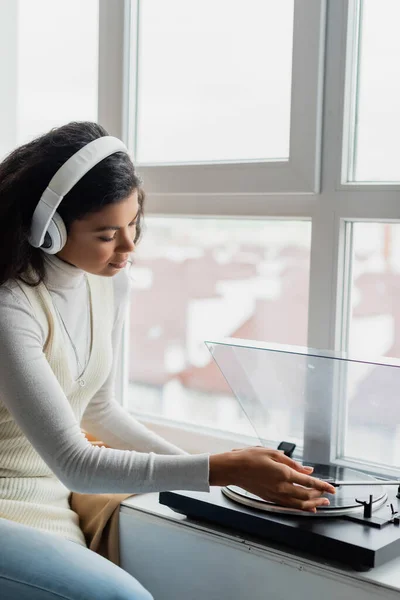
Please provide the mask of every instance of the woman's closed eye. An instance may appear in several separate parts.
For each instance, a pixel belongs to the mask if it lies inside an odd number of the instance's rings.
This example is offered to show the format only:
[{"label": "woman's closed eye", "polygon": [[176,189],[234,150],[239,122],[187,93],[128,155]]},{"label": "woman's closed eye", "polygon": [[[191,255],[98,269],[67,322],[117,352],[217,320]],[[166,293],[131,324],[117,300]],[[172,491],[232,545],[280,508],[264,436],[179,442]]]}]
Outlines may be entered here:
[{"label": "woman's closed eye", "polygon": [[110,238],[104,237],[102,236],[98,238],[100,241],[105,242],[111,242],[115,240],[116,239],[116,235],[114,235],[114,236]]},{"label": "woman's closed eye", "polygon": [[[115,241],[117,235],[117,231],[114,235],[115,236],[110,237],[100,236],[98,239],[103,242],[110,242]],[[131,228],[135,228],[137,223],[135,221],[127,225]]]}]

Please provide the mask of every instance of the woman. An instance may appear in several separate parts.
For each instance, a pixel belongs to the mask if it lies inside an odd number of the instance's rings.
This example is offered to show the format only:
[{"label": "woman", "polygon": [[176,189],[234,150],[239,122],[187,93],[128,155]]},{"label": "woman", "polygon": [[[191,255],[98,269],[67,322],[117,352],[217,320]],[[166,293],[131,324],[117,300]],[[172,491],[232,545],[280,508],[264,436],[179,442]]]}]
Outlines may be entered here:
[{"label": "woman", "polygon": [[[86,548],[76,515],[69,506],[69,492],[94,493],[132,493],[179,489],[208,490],[210,485],[236,484],[264,498],[309,511],[330,502],[320,496],[325,492],[335,493],[333,487],[310,476],[312,469],[302,466],[274,450],[252,448],[215,455],[189,455],[143,427],[114,400],[114,381],[123,320],[129,296],[129,282],[125,268],[140,236],[144,196],[131,161],[123,144],[95,123],[69,123],[15,150],[0,165],[0,222],[3,230],[0,258],[0,504],[0,575],[9,587],[8,598],[54,598],[61,589],[67,598],[147,598],[151,597],[132,577]],[[81,428],[105,442],[109,448],[90,445]],[[33,550],[40,543],[40,552]]]}]

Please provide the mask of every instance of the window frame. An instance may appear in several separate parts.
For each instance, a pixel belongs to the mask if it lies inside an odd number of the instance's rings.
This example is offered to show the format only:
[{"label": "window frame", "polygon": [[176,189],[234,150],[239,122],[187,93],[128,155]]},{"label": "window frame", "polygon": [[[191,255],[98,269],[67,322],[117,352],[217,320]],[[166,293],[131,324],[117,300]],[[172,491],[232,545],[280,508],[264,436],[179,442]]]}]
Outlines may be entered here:
[{"label": "window frame", "polygon": [[383,191],[387,189],[394,190],[400,190],[400,181],[394,182],[370,182],[354,181],[354,168],[353,159],[356,143],[356,131],[355,127],[356,113],[356,95],[358,83],[359,55],[359,30],[361,18],[363,0],[345,0],[348,2],[347,13],[346,42],[346,48],[343,54],[344,58],[343,79],[344,86],[343,97],[343,108],[341,129],[342,135],[341,143],[342,147],[341,174],[338,190],[354,190],[364,191],[368,190]]},{"label": "window frame", "polygon": [[[308,347],[342,350],[346,344],[348,321],[348,292],[351,249],[350,224],[355,221],[381,221],[400,222],[398,207],[398,184],[350,183],[348,179],[349,142],[354,74],[349,58],[354,57],[354,25],[360,0],[295,0],[295,34],[301,39],[299,28],[310,35],[310,21],[305,18],[306,3],[314,13],[312,23],[318,26],[319,35],[313,38],[319,53],[311,58],[315,70],[314,77],[308,74],[306,80],[301,76],[303,65],[295,58],[293,65],[293,93],[299,95],[309,77],[312,91],[310,105],[314,109],[313,126],[303,134],[311,132],[307,154],[314,164],[291,161],[285,166],[265,163],[262,167],[269,176],[252,184],[248,177],[243,178],[247,186],[239,185],[233,195],[223,188],[218,178],[221,165],[209,166],[211,185],[197,184],[196,166],[154,167],[140,167],[148,192],[147,213],[174,216],[217,216],[310,219],[312,223],[308,320]],[[128,142],[132,137],[132,111],[128,110],[129,103],[135,102],[137,38],[133,37],[129,46],[129,22],[139,9],[140,0],[116,0],[111,11],[108,0],[100,0],[99,120],[110,132]],[[313,460],[343,462],[338,456],[338,415],[340,411],[333,400],[328,424]],[[145,423],[159,430],[166,427],[176,443],[185,443],[187,426],[175,423],[160,424],[160,420],[144,417]],[[123,403],[127,389],[127,368],[119,372],[119,393]],[[204,443],[207,436],[190,426],[191,433],[198,431],[198,450],[212,450],[214,446]],[[181,181],[170,188],[162,187],[178,174]],[[292,104],[292,119],[295,126],[298,113],[295,100]],[[293,148],[301,147],[301,139],[295,129]],[[122,351],[123,363],[127,361],[127,333]],[[248,174],[254,173],[254,165],[244,164]],[[271,185],[265,188],[265,182],[270,178]],[[352,465],[366,468],[361,462]],[[227,438],[221,431],[221,439]]]},{"label": "window frame", "polygon": [[[148,210],[158,212],[158,207],[172,196],[179,198],[180,210],[186,211],[191,203],[195,211],[192,195],[227,194],[232,198],[232,194],[297,193],[314,193],[319,191],[322,89],[325,6],[325,0],[295,0],[293,36],[290,156],[288,161],[241,162],[234,161],[218,164],[172,164],[158,165],[138,164],[139,170],[145,181],[149,199]],[[137,95],[134,88],[138,77],[138,26],[142,0],[133,0],[127,9],[131,23],[137,23],[132,28],[132,39],[130,61],[132,72],[130,88],[130,103],[131,107],[126,134],[130,148],[135,156],[135,143]],[[226,188],[228,180],[231,188]],[[153,201],[157,201],[157,205],[153,207]]]},{"label": "window frame", "polygon": [[7,60],[0,61],[0,75],[2,83],[9,93],[0,94],[0,129],[2,133],[0,140],[0,159],[5,156],[15,144],[17,129],[17,103],[18,65],[17,28],[18,2],[0,3],[0,56],[7,56]]}]

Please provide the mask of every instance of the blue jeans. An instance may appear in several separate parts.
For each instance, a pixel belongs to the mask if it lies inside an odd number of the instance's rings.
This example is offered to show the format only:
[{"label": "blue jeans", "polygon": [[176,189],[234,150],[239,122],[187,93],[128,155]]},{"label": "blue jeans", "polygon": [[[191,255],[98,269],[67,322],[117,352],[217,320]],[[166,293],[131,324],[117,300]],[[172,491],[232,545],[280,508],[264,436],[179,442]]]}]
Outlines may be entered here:
[{"label": "blue jeans", "polygon": [[0,599],[6,600],[152,600],[151,594],[144,589],[138,581],[116,565],[86,548],[56,535],[48,533],[4,519],[0,519]]}]

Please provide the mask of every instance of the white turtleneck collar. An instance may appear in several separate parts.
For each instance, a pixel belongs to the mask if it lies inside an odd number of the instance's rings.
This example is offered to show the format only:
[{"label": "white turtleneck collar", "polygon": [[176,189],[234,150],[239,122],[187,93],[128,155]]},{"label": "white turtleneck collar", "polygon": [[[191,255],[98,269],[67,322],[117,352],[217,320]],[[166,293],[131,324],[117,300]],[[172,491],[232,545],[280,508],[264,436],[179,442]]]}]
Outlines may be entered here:
[{"label": "white turtleneck collar", "polygon": [[57,289],[61,288],[68,289],[74,289],[80,287],[84,281],[85,271],[74,266],[58,258],[57,256],[42,252],[45,261],[46,277],[46,286],[50,289]]}]

